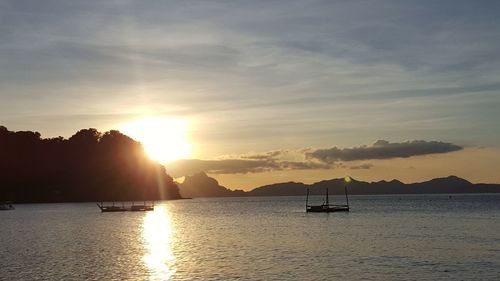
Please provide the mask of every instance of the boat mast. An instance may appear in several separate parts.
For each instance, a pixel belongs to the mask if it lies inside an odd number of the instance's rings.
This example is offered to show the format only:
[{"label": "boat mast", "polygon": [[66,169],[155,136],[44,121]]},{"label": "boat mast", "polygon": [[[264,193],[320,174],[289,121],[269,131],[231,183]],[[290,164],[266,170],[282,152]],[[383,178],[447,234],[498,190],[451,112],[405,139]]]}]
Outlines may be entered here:
[{"label": "boat mast", "polygon": [[347,189],[347,184],[345,184],[344,186],[345,192],[345,194],[347,205],[348,208],[349,206],[348,194]]},{"label": "boat mast", "polygon": [[329,206],[329,199],[328,192],[328,188],[326,188],[326,205]]},{"label": "boat mast", "polygon": [[309,189],[310,188],[307,188],[306,195],[306,209],[308,205],[308,203]]}]

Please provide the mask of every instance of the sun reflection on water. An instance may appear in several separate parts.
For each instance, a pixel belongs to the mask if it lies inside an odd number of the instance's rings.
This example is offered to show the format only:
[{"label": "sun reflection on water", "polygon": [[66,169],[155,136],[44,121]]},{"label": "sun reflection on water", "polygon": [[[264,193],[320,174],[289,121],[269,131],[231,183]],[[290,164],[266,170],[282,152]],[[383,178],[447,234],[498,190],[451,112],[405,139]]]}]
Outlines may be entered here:
[{"label": "sun reflection on water", "polygon": [[150,271],[150,280],[169,280],[171,276],[175,273],[175,257],[172,251],[172,224],[170,216],[167,209],[161,206],[157,206],[153,212],[147,212],[147,213],[144,219],[143,232],[143,237],[145,241],[145,245],[147,252],[143,259]]}]

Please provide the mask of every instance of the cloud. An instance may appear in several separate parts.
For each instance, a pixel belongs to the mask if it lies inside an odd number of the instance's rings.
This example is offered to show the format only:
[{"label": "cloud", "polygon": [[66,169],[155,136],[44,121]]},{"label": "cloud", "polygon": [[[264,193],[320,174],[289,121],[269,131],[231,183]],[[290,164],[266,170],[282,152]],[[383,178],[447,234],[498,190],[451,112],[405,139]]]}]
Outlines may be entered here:
[{"label": "cloud", "polygon": [[[75,114],[96,116],[94,125],[107,120],[98,118],[111,110],[117,113],[139,112],[143,109],[196,116],[201,120],[217,122],[210,132],[201,132],[203,141],[223,144],[262,141],[267,144],[285,137],[291,147],[299,147],[307,142],[325,146],[317,141],[343,134],[343,143],[371,138],[383,129],[386,137],[410,137],[414,135],[449,138],[452,133],[483,141],[486,137],[495,145],[499,130],[490,130],[498,118],[498,78],[500,71],[499,2],[445,0],[422,3],[414,1],[240,1],[236,6],[230,1],[99,1],[8,1],[0,2],[1,71],[0,119],[41,130],[40,120],[24,116],[56,114],[63,116]],[[43,120],[56,135],[75,123],[59,118],[57,122]],[[460,94],[460,98],[447,98]],[[273,149],[263,145],[261,149]]]},{"label": "cloud", "polygon": [[243,155],[240,157],[244,159],[257,160],[273,160],[278,158],[278,157],[283,155],[287,151],[271,151],[269,152],[268,152],[260,154],[251,154]]},{"label": "cloud", "polygon": [[175,176],[180,176],[194,174],[203,171],[208,173],[219,174],[248,173],[252,173],[270,171],[275,169],[279,169],[279,165],[272,161],[260,160],[229,159],[217,160],[184,159],[183,159],[175,161],[167,165],[167,171]]},{"label": "cloud", "polygon": [[177,177],[203,172],[214,174],[234,174],[257,173],[274,171],[291,170],[332,169],[336,168],[357,170],[364,169],[371,169],[374,165],[370,163],[365,163],[346,165],[344,162],[360,160],[386,159],[395,158],[406,158],[414,156],[441,153],[446,153],[464,149],[460,146],[446,142],[417,140],[398,143],[393,143],[383,140],[379,140],[372,145],[341,149],[336,147],[325,149],[319,149],[315,150],[308,148],[293,150],[278,150],[260,153],[248,153],[240,155],[227,155],[211,160],[189,159],[177,160],[166,165],[167,170],[172,176]]},{"label": "cloud", "polygon": [[391,143],[385,140],[379,140],[371,146],[363,146],[351,148],[346,148],[342,149],[335,147],[327,149],[320,149],[306,153],[306,158],[312,160],[318,160],[325,163],[333,163],[337,161],[349,161],[375,159],[406,158],[414,156],[432,154],[453,152],[454,151],[462,150],[462,147],[454,144],[444,142],[416,140],[399,143]]},{"label": "cloud", "polygon": [[373,164],[369,163],[363,163],[363,164],[352,166],[351,166],[348,168],[354,170],[367,169],[371,169],[373,166]]},{"label": "cloud", "polygon": [[189,159],[177,160],[166,165],[168,173],[176,177],[194,174],[202,171],[207,173],[216,174],[238,174],[267,172],[271,171],[290,170],[328,169],[332,168],[332,165],[316,161],[302,160],[285,160],[290,151],[273,151],[259,154],[246,154],[239,156],[233,156],[233,158],[227,158],[230,156],[225,156],[220,159],[211,160]]}]

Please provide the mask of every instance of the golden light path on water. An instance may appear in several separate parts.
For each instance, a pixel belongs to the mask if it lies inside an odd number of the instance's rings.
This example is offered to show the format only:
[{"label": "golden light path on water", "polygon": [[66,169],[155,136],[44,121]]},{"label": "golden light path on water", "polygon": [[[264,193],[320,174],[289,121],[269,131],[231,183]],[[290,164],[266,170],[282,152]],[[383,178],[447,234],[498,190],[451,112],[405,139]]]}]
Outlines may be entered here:
[{"label": "golden light path on water", "polygon": [[162,206],[157,206],[154,211],[147,213],[144,219],[143,230],[143,236],[147,252],[143,258],[143,260],[150,271],[150,280],[169,280],[171,276],[175,273],[175,257],[172,250],[173,237],[172,230],[172,222],[167,209]]}]

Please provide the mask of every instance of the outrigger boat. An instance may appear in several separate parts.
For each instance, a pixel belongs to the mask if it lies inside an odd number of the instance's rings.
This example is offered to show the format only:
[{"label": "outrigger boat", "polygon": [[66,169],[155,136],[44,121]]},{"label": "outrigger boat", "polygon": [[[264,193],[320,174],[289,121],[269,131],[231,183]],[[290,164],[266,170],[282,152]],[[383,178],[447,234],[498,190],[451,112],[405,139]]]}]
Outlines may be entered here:
[{"label": "outrigger boat", "polygon": [[131,206],[125,206],[124,202],[122,202],[121,206],[115,206],[115,202],[112,202],[112,205],[106,205],[105,206],[103,202],[99,203],[96,203],[99,208],[100,208],[101,212],[115,212],[136,211],[153,211],[154,209],[154,202],[153,200],[151,204],[147,204],[145,200],[144,203],[145,204],[141,204],[137,205],[133,202]]},{"label": "outrigger boat", "polygon": [[345,185],[344,187],[345,191],[346,205],[339,205],[331,204],[329,203],[328,188],[326,190],[326,199],[323,204],[319,205],[309,205],[308,202],[309,192],[309,188],[307,189],[306,198],[306,212],[349,212],[349,203],[347,191],[347,187]]},{"label": "outrigger boat", "polygon": [[0,210],[13,210],[15,209],[12,202],[10,201],[6,201],[4,202],[0,202]]}]

